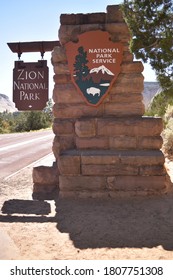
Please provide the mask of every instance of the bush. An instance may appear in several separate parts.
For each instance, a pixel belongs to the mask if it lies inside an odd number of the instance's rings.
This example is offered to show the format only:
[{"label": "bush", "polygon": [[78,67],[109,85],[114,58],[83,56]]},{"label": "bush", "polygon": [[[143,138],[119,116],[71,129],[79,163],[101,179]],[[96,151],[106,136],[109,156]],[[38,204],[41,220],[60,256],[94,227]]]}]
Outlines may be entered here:
[{"label": "bush", "polygon": [[163,143],[162,149],[165,154],[168,155],[173,155],[173,92],[169,91],[165,92],[161,92],[156,96],[154,98],[149,108],[146,112],[145,115],[153,116],[157,116],[162,117],[165,129],[164,127],[164,129],[162,133]]},{"label": "bush", "polygon": [[43,111],[30,111],[10,113],[3,112],[5,113],[0,113],[0,133],[1,133],[22,132],[34,130],[44,129],[50,127],[52,123],[53,116],[52,115],[52,103],[50,99],[46,107]]},{"label": "bush", "polygon": [[48,115],[44,112],[36,111],[32,111],[27,114],[26,123],[26,130],[28,131],[32,130],[36,130],[43,129],[49,127],[51,123],[50,122]]},{"label": "bush", "polygon": [[173,153],[173,118],[170,118],[167,124],[165,129],[162,134],[163,140],[163,144],[162,148],[164,153],[168,155],[172,155]]},{"label": "bush", "polygon": [[173,119],[173,106],[169,104],[168,104],[164,117],[164,118],[165,123],[169,123],[168,122],[172,117]]},{"label": "bush", "polygon": [[14,125],[14,117],[12,113],[11,113],[3,112],[5,113],[0,113],[0,132],[1,134],[6,133],[10,133],[12,129],[12,128]]},{"label": "bush", "polygon": [[164,130],[162,134],[163,140],[163,144],[162,148],[164,153],[168,155],[172,155],[173,153],[173,107],[172,105],[168,105],[166,111],[165,115],[164,116],[165,125],[166,125]]},{"label": "bush", "polygon": [[154,97],[154,98],[150,106],[146,112],[145,111],[145,115],[154,116],[158,116],[163,118],[166,112],[168,105],[173,105],[173,92],[169,91],[165,92],[163,91]]}]

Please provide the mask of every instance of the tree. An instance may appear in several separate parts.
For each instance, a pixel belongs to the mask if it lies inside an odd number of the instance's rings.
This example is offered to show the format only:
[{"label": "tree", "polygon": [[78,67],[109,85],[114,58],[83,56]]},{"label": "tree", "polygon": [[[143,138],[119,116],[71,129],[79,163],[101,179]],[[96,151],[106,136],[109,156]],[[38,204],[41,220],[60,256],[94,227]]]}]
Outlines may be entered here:
[{"label": "tree", "polygon": [[8,113],[6,112],[0,113],[0,133],[23,132],[26,131],[43,129],[51,127],[52,122],[53,120],[52,109],[53,103],[51,99],[49,99],[45,108],[41,111],[28,111],[20,112]]},{"label": "tree", "polygon": [[132,38],[130,45],[130,49],[135,55],[137,59],[142,59],[143,63],[149,62],[153,69],[155,70],[157,78],[161,86],[165,91],[173,89],[173,0],[134,0],[132,1],[124,0],[124,4],[122,4],[122,10],[126,21],[128,25],[131,32]]},{"label": "tree", "polygon": [[169,106],[169,105],[173,105],[173,102],[172,93],[168,91],[165,95],[165,92],[161,92],[153,98],[153,99],[148,109],[146,110],[145,115],[154,116],[158,116],[164,118],[166,111]]},{"label": "tree", "polygon": [[87,64],[88,62],[87,57],[87,53],[82,46],[78,48],[78,56],[77,54],[75,58],[74,69],[74,73],[76,76],[78,81],[80,82],[82,81],[82,77],[86,77],[88,75],[89,71]]}]

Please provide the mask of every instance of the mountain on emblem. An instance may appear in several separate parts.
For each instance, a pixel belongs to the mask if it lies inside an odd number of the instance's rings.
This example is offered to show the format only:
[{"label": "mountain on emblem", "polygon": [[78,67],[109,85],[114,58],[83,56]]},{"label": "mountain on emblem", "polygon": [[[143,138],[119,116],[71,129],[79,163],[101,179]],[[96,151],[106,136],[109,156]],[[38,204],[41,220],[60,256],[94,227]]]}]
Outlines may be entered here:
[{"label": "mountain on emblem", "polygon": [[90,73],[94,73],[94,72],[98,73],[100,70],[102,73],[103,74],[107,73],[109,75],[114,75],[112,72],[103,65],[100,66],[96,68],[91,69],[90,72]]},{"label": "mountain on emblem", "polygon": [[78,43],[74,43],[70,42],[66,44],[66,51],[68,60],[68,64],[70,69],[72,80],[75,85],[77,89],[83,96],[88,105],[95,106],[99,105],[106,96],[111,86],[117,77],[120,71],[120,65],[122,58],[122,45],[119,43],[114,43],[109,40],[109,35],[107,32],[99,31],[91,31],[80,35]]},{"label": "mountain on emblem", "polygon": [[105,83],[107,84],[111,82],[113,78],[114,74],[108,69],[103,65],[101,66],[100,66],[96,68],[91,69],[89,73],[90,73],[90,75],[95,83],[102,84],[104,83],[102,81],[101,83],[101,79],[103,81],[105,80],[106,82]]}]

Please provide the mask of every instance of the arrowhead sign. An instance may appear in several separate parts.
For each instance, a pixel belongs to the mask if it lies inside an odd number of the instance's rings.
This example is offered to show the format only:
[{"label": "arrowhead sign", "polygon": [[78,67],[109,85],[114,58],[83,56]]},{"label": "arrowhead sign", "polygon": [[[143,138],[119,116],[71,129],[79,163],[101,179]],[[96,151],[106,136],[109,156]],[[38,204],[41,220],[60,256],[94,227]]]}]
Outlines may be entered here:
[{"label": "arrowhead sign", "polygon": [[78,91],[84,98],[87,104],[93,106],[98,106],[107,95],[112,85],[115,81],[120,71],[120,66],[122,59],[123,47],[121,43],[115,43],[109,40],[110,36],[108,32],[100,31],[90,31],[79,35],[78,43],[69,42],[65,45],[68,63],[71,75],[72,81],[76,87]]}]

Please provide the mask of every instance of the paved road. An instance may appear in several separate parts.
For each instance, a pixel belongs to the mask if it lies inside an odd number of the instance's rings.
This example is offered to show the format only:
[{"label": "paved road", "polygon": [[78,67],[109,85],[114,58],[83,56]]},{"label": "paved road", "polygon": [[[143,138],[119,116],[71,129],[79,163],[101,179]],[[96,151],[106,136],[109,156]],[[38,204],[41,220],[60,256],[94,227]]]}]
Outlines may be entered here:
[{"label": "paved road", "polygon": [[7,177],[28,165],[52,152],[52,146],[54,135],[51,129],[43,131],[35,132],[19,133],[11,134],[0,134],[0,180]]}]

